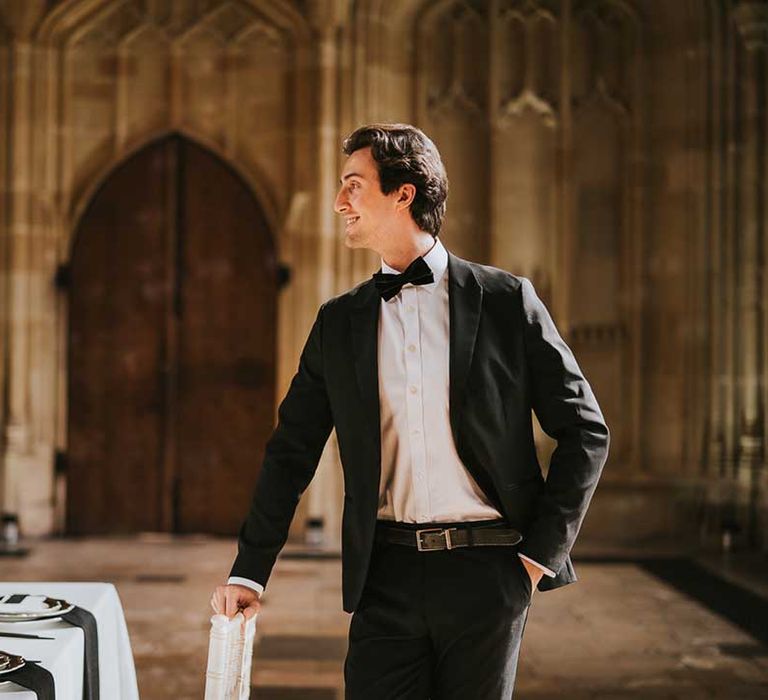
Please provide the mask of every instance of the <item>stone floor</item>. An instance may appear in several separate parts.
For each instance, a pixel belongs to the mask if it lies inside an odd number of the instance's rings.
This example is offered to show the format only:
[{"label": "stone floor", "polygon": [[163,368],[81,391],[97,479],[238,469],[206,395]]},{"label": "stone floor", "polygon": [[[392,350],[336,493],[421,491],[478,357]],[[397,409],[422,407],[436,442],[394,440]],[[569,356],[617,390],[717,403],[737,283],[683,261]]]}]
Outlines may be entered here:
[{"label": "stone floor", "polygon": [[[746,633],[632,563],[577,563],[581,583],[552,592],[535,594],[523,645],[516,696],[519,700],[582,699],[723,699],[756,700],[768,697],[768,649]],[[26,559],[0,558],[2,580],[97,580],[114,582],[122,599],[131,636],[142,700],[197,700],[203,696],[211,590],[227,572],[234,550],[233,542],[216,539],[148,537],[133,539],[98,539],[37,542]],[[255,653],[252,697],[262,700],[338,700],[343,697],[341,668],[346,645],[347,616],[340,611],[340,573],[338,560],[307,560],[290,553],[280,560],[267,592],[258,624],[259,637]]]}]

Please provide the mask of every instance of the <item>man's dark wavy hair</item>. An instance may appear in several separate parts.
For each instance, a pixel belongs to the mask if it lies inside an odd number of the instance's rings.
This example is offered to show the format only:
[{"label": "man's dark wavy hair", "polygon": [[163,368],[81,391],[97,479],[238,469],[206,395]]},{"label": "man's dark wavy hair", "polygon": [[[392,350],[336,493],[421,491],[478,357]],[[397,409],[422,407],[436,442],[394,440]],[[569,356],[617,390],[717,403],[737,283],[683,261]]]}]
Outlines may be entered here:
[{"label": "man's dark wavy hair", "polygon": [[409,124],[369,124],[357,129],[344,140],[342,150],[347,155],[370,146],[373,159],[377,164],[381,189],[384,194],[389,194],[405,183],[413,184],[417,190],[411,208],[411,216],[420,228],[435,237],[439,234],[445,214],[448,189],[448,178],[437,147],[421,130]]}]

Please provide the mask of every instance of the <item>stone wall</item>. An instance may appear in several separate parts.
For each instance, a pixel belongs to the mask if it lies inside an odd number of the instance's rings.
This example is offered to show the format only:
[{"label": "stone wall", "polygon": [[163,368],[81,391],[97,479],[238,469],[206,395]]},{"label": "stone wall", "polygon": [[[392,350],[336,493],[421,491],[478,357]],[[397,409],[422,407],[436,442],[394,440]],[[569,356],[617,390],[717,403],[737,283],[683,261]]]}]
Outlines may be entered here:
[{"label": "stone wall", "polygon": [[[331,0],[270,2],[256,0],[14,2],[0,9],[0,171],[4,330],[2,419],[5,458],[0,473],[0,498],[5,508],[21,511],[26,532],[54,532],[62,503],[53,469],[55,451],[66,451],[66,304],[52,282],[57,266],[66,260],[77,218],[107,172],[137,148],[164,133],[179,131],[211,148],[241,173],[268,213],[280,256],[294,273],[280,300],[278,396],[286,387],[319,302],[367,277],[377,264],[373,256],[345,249],[332,208],[344,135],[364,121],[411,121],[432,135],[444,155],[452,185],[444,241],[455,253],[530,277],[549,306],[594,387],[612,430],[612,452],[584,533],[594,541],[617,545],[665,540],[718,542],[725,525],[751,546],[765,547],[768,486],[765,467],[767,322],[765,277],[766,211],[766,3],[725,0],[673,3],[662,0]],[[308,514],[324,516],[332,533],[338,533],[341,485],[335,442],[331,440],[294,531]],[[553,443],[540,433],[541,458],[545,463]]]}]

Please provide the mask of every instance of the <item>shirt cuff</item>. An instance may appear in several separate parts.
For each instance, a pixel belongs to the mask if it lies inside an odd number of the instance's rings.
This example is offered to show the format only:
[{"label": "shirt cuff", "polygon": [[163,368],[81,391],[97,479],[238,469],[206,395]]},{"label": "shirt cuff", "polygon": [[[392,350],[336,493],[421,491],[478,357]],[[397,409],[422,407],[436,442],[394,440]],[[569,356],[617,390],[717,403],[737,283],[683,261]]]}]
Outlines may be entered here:
[{"label": "shirt cuff", "polygon": [[264,586],[252,580],[242,577],[232,576],[227,581],[228,585],[240,585],[251,589],[257,592],[261,596],[264,590]]},{"label": "shirt cuff", "polygon": [[556,573],[532,559],[523,554],[518,552],[518,556],[528,562],[534,565],[540,569],[548,576],[554,578],[556,575]]}]

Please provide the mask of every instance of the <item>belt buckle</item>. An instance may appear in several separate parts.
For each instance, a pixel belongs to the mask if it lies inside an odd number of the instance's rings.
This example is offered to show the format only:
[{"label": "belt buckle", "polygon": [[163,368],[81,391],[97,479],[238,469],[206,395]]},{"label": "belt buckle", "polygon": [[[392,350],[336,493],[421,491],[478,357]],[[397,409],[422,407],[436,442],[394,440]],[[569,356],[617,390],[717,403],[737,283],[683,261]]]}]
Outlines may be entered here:
[{"label": "belt buckle", "polygon": [[444,537],[445,543],[445,549],[450,550],[454,547],[451,538],[451,530],[455,530],[455,528],[450,528],[446,529],[440,528],[432,528],[428,529],[417,530],[416,533],[417,547],[418,551],[438,551],[442,549],[437,547],[429,547],[423,544],[422,535],[427,534],[436,534]]}]

